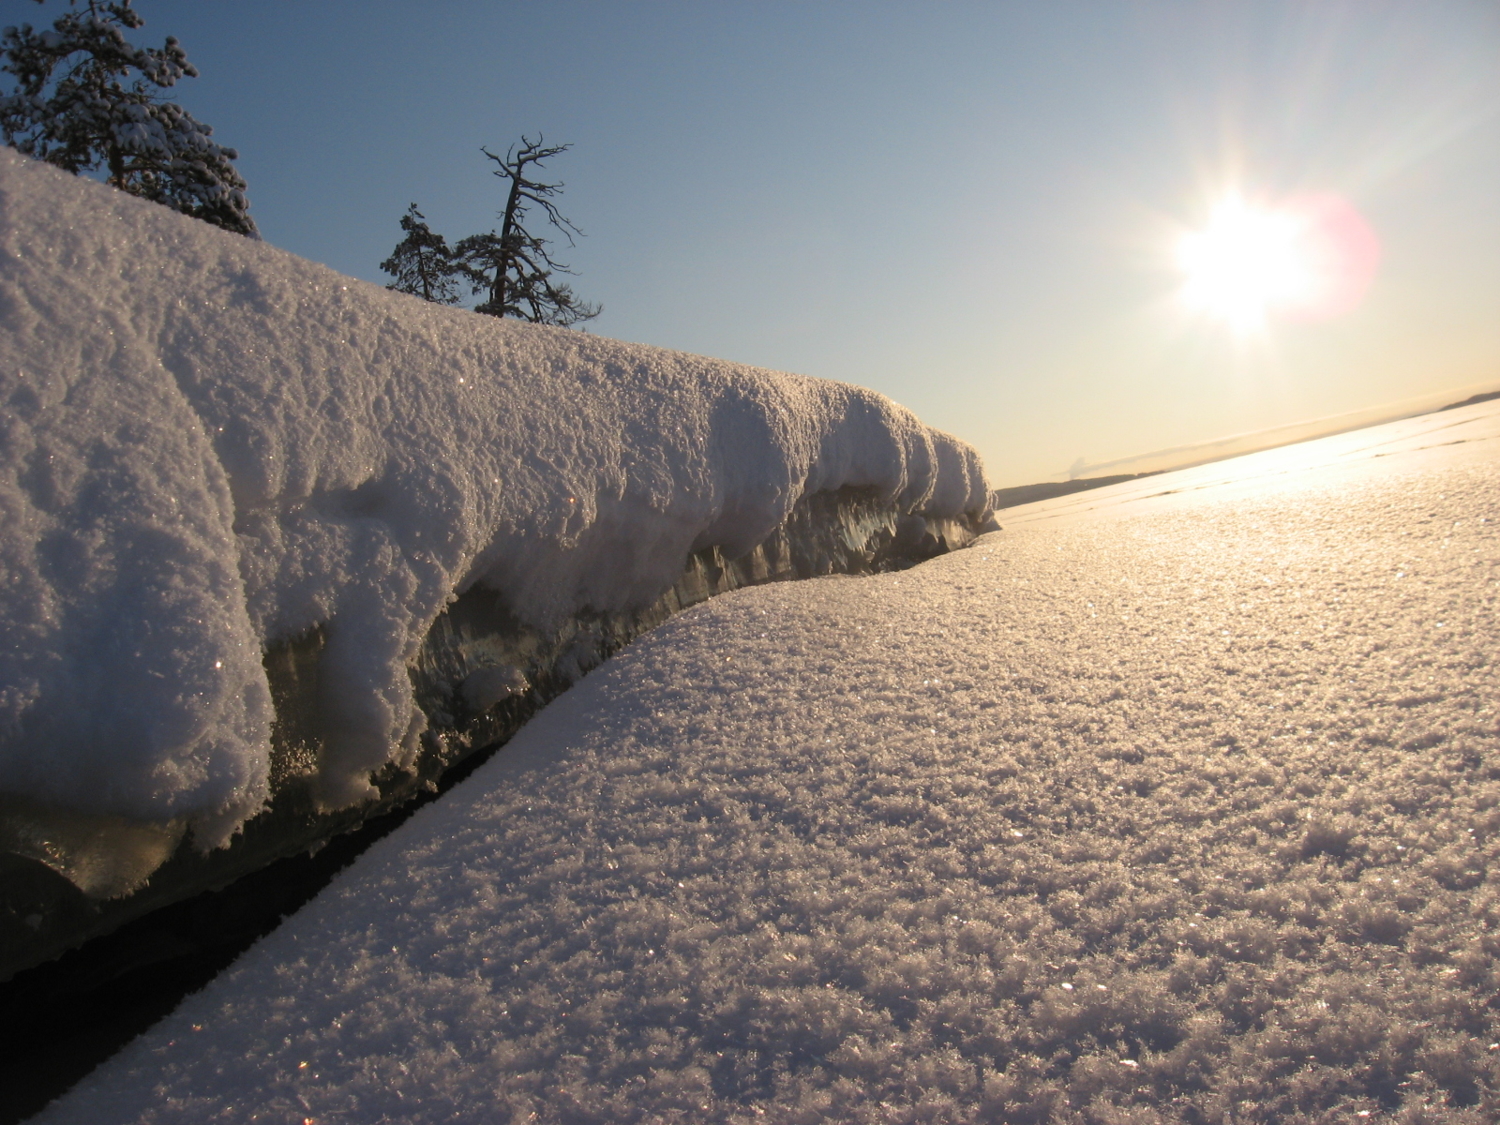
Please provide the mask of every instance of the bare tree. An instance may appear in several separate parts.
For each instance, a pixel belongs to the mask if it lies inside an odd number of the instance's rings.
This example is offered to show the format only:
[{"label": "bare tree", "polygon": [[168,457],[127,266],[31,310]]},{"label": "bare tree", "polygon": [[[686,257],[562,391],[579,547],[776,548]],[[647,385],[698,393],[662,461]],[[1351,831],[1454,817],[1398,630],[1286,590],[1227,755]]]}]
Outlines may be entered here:
[{"label": "bare tree", "polygon": [[496,316],[511,316],[538,323],[567,326],[596,317],[602,309],[579,300],[569,285],[554,280],[555,273],[572,274],[565,264],[553,259],[548,249],[551,241],[535,234],[525,226],[529,209],[540,208],[550,225],[565,236],[570,247],[583,232],[562,215],[554,201],[565,186],[561,183],[545,183],[531,177],[542,162],[569,149],[570,145],[546,146],[540,133],[535,142],[523,135],[520,144],[511,146],[503,158],[482,147],[484,154],[497,165],[493,174],[510,182],[500,231],[464,238],[455,246],[455,256],[463,265],[476,293],[488,296],[474,311]]}]

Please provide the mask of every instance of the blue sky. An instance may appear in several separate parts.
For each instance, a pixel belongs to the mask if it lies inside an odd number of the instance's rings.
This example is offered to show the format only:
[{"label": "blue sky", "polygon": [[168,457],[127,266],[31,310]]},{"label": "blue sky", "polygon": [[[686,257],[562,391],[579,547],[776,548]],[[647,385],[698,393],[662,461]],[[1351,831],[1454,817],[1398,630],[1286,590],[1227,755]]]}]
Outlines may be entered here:
[{"label": "blue sky", "polygon": [[[568,255],[580,295],[605,304],[596,333],[869,385],[978,445],[997,485],[1055,476],[1081,456],[1090,463],[1500,379],[1500,6],[1488,2],[1000,3],[514,3],[359,1],[219,3],[137,0],[143,44],[177,35],[203,75],[182,85],[179,100],[239,151],[255,216],[267,241],[372,282],[400,234],[396,220],[412,200],[449,239],[490,229],[503,197],[478,147],[502,150],[524,132],[575,146],[549,168],[567,186],[563,209],[588,235]],[[1317,323],[1277,323],[1247,340],[1179,309],[1173,240],[1230,188],[1273,201],[1299,192],[1338,193],[1362,214],[1381,241],[1380,272],[1354,311]],[[63,6],[0,0],[0,21],[42,23]]]}]

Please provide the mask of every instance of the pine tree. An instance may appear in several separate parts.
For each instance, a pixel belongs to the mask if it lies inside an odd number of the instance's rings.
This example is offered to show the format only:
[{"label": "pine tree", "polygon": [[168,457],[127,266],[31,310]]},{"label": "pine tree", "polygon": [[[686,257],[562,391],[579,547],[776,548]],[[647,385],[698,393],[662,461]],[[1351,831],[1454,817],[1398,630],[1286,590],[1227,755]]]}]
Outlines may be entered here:
[{"label": "pine tree", "polygon": [[413,202],[400,220],[400,225],[406,236],[380,268],[395,278],[386,288],[420,297],[433,303],[456,304],[461,298],[459,276],[468,276],[441,234],[432,231]]},{"label": "pine tree", "polygon": [[0,69],[16,78],[15,90],[0,97],[0,128],[8,145],[75,174],[103,170],[110,185],[231,231],[258,238],[245,193],[245,183],[233,165],[239,153],[212,140],[212,129],[161,94],[181,78],[198,76],[178,41],[168,36],[162,49],[134,47],[124,36],[145,23],[126,0],[85,0],[84,4],[60,15],[49,31],[35,31],[29,24],[0,31]]},{"label": "pine tree", "polygon": [[596,317],[602,308],[581,301],[566,284],[552,280],[555,273],[571,273],[565,264],[554,261],[548,252],[549,241],[526,230],[525,217],[530,206],[541,207],[550,225],[563,233],[572,247],[574,236],[583,233],[558,211],[553,199],[562,192],[562,183],[543,183],[529,178],[529,168],[568,149],[571,145],[545,146],[541,136],[534,142],[523,136],[519,146],[512,146],[503,158],[482,148],[485,155],[499,166],[492,174],[510,181],[500,232],[466,237],[454,249],[472,283],[474,293],[488,295],[475,311],[496,316],[512,316],[538,323],[568,326]]}]

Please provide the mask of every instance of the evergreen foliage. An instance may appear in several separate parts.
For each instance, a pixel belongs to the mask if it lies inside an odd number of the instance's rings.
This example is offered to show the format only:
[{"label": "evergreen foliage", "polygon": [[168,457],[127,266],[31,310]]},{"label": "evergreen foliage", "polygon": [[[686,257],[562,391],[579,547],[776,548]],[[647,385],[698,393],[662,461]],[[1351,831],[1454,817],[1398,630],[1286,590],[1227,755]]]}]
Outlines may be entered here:
[{"label": "evergreen foliage", "polygon": [[457,304],[461,298],[460,275],[465,276],[444,236],[432,231],[413,202],[399,223],[406,236],[397,246],[390,257],[380,264],[380,269],[396,278],[386,288],[420,297],[431,302],[443,304]]},{"label": "evergreen foliage", "polygon": [[124,36],[145,23],[128,0],[87,0],[54,20],[51,30],[37,31],[28,24],[0,31],[0,69],[14,77],[15,89],[0,96],[0,127],[7,145],[75,174],[103,170],[110,185],[231,231],[257,238],[242,178],[233,165],[239,153],[212,140],[212,129],[162,94],[181,78],[199,75],[177,40],[169,36],[161,49],[135,47]]},{"label": "evergreen foliage", "polygon": [[554,271],[571,272],[545,258],[542,241],[523,234],[507,238],[492,231],[485,234],[469,236],[459,242],[456,251],[476,294],[487,293],[487,299],[475,307],[475,311],[494,316],[511,316],[537,323],[566,326],[597,317],[602,307],[581,301],[567,284],[554,280]]}]

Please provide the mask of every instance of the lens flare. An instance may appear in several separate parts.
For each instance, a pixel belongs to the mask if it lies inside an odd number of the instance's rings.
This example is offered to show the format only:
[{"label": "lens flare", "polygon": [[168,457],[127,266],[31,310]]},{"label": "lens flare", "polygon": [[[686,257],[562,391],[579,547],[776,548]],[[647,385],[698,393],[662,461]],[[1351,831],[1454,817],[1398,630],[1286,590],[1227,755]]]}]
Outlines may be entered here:
[{"label": "lens flare", "polygon": [[1372,282],[1379,257],[1379,243],[1372,229],[1348,202],[1335,195],[1301,196],[1272,207],[1252,204],[1239,195],[1229,195],[1214,206],[1204,227],[1181,234],[1176,247],[1177,265],[1183,276],[1182,300],[1190,309],[1219,321],[1241,334],[1264,329],[1272,316],[1298,320],[1320,320],[1342,315],[1357,307]]}]

